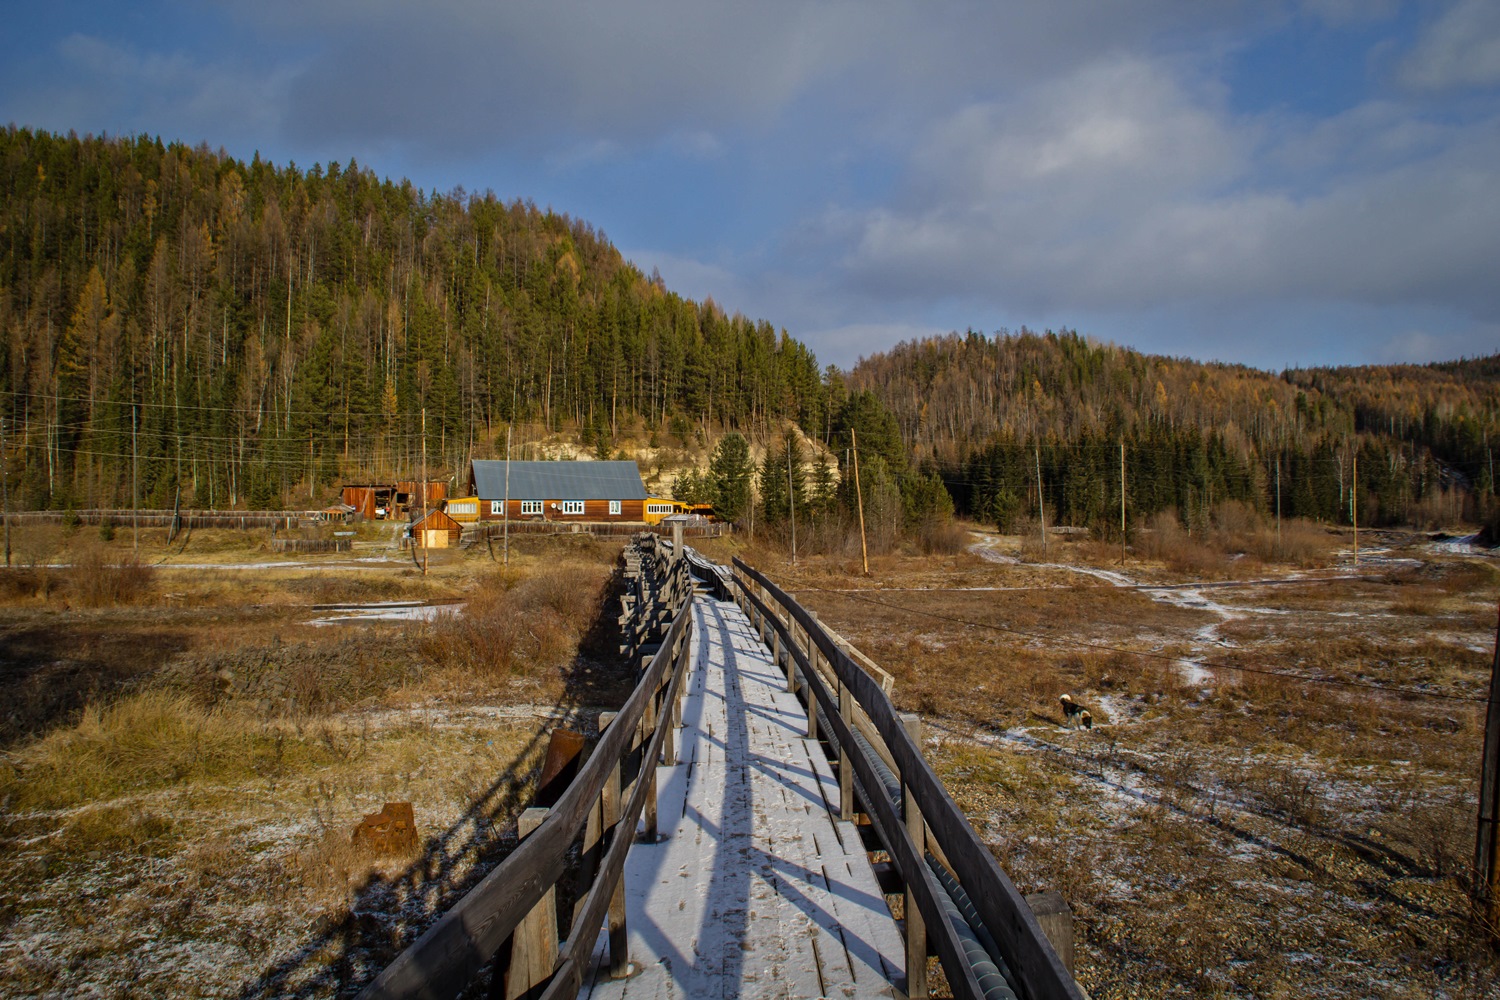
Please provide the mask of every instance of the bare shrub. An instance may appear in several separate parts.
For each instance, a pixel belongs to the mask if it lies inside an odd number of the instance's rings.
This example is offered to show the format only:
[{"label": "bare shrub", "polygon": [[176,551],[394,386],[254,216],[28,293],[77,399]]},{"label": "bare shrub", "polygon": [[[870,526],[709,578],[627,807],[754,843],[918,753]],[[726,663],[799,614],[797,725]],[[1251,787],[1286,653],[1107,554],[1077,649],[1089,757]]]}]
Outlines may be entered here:
[{"label": "bare shrub", "polygon": [[1039,526],[1039,522],[1032,516],[1017,516],[1014,521],[1013,528],[1020,541],[1020,556],[1023,561],[1040,561],[1046,556]]},{"label": "bare shrub", "polygon": [[1324,794],[1314,773],[1291,765],[1272,760],[1252,762],[1246,772],[1246,788],[1272,812],[1302,827],[1316,828],[1324,824]]},{"label": "bare shrub", "polygon": [[0,601],[11,602],[23,600],[34,595],[45,595],[51,588],[50,574],[47,569],[34,567],[18,567],[16,568],[0,568]]},{"label": "bare shrub", "polygon": [[436,666],[458,668],[486,677],[501,677],[519,673],[534,674],[563,665],[576,651],[579,640],[598,610],[606,573],[602,566],[573,563],[542,564],[523,576],[495,574],[482,578],[461,613],[440,617],[420,629],[419,649]]},{"label": "bare shrub", "polygon": [[69,590],[79,602],[90,607],[98,607],[139,603],[152,592],[155,579],[155,569],[141,562],[138,556],[131,554],[117,561],[111,559],[102,548],[89,548],[81,552],[75,559],[69,575]]},{"label": "bare shrub", "polygon": [[968,531],[952,519],[939,519],[933,518],[923,522],[914,532],[914,540],[917,548],[924,555],[951,555],[963,552],[968,542]]},{"label": "bare shrub", "polygon": [[1262,518],[1253,506],[1243,501],[1232,500],[1223,502],[1215,506],[1211,513],[1211,522],[1214,529],[1221,536],[1227,538],[1243,538],[1259,531],[1262,526]]},{"label": "bare shrub", "polygon": [[1336,540],[1324,527],[1314,522],[1301,518],[1284,520],[1281,525],[1279,538],[1274,522],[1261,524],[1255,531],[1239,535],[1240,550],[1254,556],[1262,562],[1287,564],[1307,568],[1323,564],[1336,547]]}]

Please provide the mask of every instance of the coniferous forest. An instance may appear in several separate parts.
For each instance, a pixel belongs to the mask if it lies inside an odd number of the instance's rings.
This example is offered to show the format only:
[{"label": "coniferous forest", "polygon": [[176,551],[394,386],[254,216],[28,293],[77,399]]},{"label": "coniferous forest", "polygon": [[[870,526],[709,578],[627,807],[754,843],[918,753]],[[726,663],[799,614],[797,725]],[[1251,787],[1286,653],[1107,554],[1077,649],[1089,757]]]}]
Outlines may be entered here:
[{"label": "coniferous forest", "polygon": [[13,127],[0,132],[0,317],[7,349],[0,359],[0,390],[19,504],[33,509],[129,505],[133,461],[142,505],[167,505],[180,486],[186,505],[271,507],[321,492],[345,477],[415,475],[424,446],[429,470],[451,472],[504,446],[504,425],[512,421],[574,431],[602,452],[631,423],[735,426],[767,434],[787,417],[811,427],[824,422],[820,374],[810,351],[773,328],[676,295],[632,266],[589,224],[527,203],[456,191],[441,195],[380,179],[353,163],[300,170],[155,140],[62,137]]},{"label": "coniferous forest", "polygon": [[[600,456],[655,432],[699,430],[706,445],[740,432],[708,468],[678,476],[680,491],[768,521],[836,518],[854,507],[850,464],[857,435],[865,498],[893,529],[957,512],[1008,527],[1042,509],[1048,522],[1118,532],[1122,467],[1130,523],[1170,510],[1191,530],[1226,502],[1334,523],[1427,525],[1494,517],[1494,445],[1500,414],[1500,356],[1434,365],[1266,371],[1153,356],[1063,332],[952,335],[899,345],[840,373],[776,327],[678,296],[630,263],[589,223],[490,193],[426,192],[349,163],[298,169],[145,138],[65,137],[13,127],[0,131],[0,408],[12,510],[169,505],[180,489],[184,506],[270,508],[324,499],[343,480],[458,474],[470,458],[502,455],[509,424],[572,437]],[[765,455],[751,482],[749,441]],[[792,424],[824,450],[806,454]]]},{"label": "coniferous forest", "polygon": [[1204,524],[1219,504],[1237,500],[1263,513],[1349,524],[1357,512],[1361,524],[1420,526],[1493,516],[1495,439],[1500,426],[1500,356],[1438,365],[1289,370],[1278,375],[1244,367],[1151,356],[1067,332],[1037,334],[1025,330],[989,337],[973,333],[907,343],[860,363],[849,377],[850,387],[874,391],[889,408],[916,461],[941,472],[961,510],[1003,525],[1037,513],[1037,488],[1056,523],[1088,526],[1118,536],[1122,458],[1131,520],[1170,509],[1189,529]]}]

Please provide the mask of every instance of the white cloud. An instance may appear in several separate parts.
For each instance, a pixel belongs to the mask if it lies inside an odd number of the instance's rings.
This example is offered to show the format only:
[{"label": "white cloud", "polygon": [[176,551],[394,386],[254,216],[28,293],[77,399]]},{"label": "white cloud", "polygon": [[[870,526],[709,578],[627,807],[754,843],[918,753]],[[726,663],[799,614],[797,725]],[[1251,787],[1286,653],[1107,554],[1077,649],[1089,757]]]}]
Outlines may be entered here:
[{"label": "white cloud", "polygon": [[[1500,119],[1475,127],[1435,126],[1394,105],[1357,109],[1333,123],[1238,120],[1160,65],[1133,57],[1083,69],[1016,101],[968,107],[934,126],[913,157],[908,201],[827,216],[829,234],[850,234],[845,262],[851,281],[868,292],[893,298],[947,294],[1035,313],[1069,305],[1080,310],[1137,309],[1168,301],[1239,303],[1286,297],[1310,301],[1419,302],[1453,304],[1486,316],[1500,316],[1500,288],[1492,277],[1500,252]],[[1283,182],[1267,181],[1266,164],[1275,164]]]},{"label": "white cloud", "polygon": [[[143,131],[307,161],[353,155],[414,176],[540,198],[665,252],[638,254],[646,270],[657,263],[672,288],[783,325],[841,364],[905,336],[968,323],[1045,326],[1097,318],[1101,337],[1151,330],[1149,319],[1173,310],[1175,325],[1242,349],[1250,314],[1276,305],[1288,362],[1308,330],[1285,317],[1333,308],[1327,329],[1361,330],[1365,353],[1387,340],[1417,351],[1493,333],[1500,308],[1494,265],[1500,253],[1500,100],[1500,9],[1495,0],[1448,1],[1417,35],[1392,18],[1397,0],[1298,0],[1267,5],[1243,0],[947,0],[768,0],[755,4],[715,0],[319,0],[222,1],[190,26],[163,36],[131,35],[131,18],[103,16],[86,33],[38,45],[32,63],[0,68],[0,119],[78,131]],[[1333,115],[1292,97],[1255,116],[1234,111],[1263,101],[1260,59],[1314,18],[1317,44],[1377,47],[1330,52],[1331,74],[1393,67],[1395,88],[1370,87]],[[1348,318],[1383,313],[1379,329]]]},{"label": "white cloud", "polygon": [[220,5],[255,34],[281,44],[317,48],[289,96],[288,121],[295,134],[350,140],[392,137],[460,152],[494,147],[526,149],[581,137],[652,143],[670,134],[718,133],[727,128],[770,129],[786,111],[813,101],[830,123],[853,111],[866,127],[901,127],[951,105],[957,96],[1037,78],[1168,33],[1237,21],[1254,6],[1242,0],[1206,0],[1186,6],[1174,0],[1026,0],[1014,3],[962,0],[936,5],[918,0],[620,0],[604,4],[573,0],[433,0],[416,5],[405,0],[268,0],[255,4]]},{"label": "white cloud", "polygon": [[27,117],[37,122],[60,121],[80,131],[166,133],[168,138],[190,142],[207,141],[215,145],[263,141],[276,133],[280,120],[278,107],[294,71],[287,69],[264,73],[237,62],[210,62],[182,54],[153,53],[93,35],[71,34],[56,43],[57,64],[67,70],[64,83],[46,89],[40,85],[11,99],[27,109]]},{"label": "white cloud", "polygon": [[1399,73],[1402,82],[1418,90],[1440,91],[1458,88],[1491,87],[1500,84],[1500,5],[1491,0],[1461,0],[1430,25],[1401,65]]}]

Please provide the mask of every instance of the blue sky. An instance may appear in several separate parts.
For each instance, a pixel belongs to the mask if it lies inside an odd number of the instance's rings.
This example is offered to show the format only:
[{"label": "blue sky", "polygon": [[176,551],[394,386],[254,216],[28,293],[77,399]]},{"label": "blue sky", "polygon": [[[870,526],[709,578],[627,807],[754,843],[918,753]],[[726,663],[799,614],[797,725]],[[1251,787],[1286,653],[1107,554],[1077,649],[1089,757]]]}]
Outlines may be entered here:
[{"label": "blue sky", "polygon": [[902,339],[957,329],[1069,328],[1141,350],[1265,366],[1440,360],[1500,351],[1500,4],[1490,0],[1007,0],[1006,4],[909,0],[612,0],[287,0],[112,3],[61,1],[9,11],[0,44],[0,121],[64,132],[154,135],[305,166],[337,159],[445,192],[456,186],[531,200],[591,221],[646,272],[657,266],[671,288],[777,324],[841,366]]}]

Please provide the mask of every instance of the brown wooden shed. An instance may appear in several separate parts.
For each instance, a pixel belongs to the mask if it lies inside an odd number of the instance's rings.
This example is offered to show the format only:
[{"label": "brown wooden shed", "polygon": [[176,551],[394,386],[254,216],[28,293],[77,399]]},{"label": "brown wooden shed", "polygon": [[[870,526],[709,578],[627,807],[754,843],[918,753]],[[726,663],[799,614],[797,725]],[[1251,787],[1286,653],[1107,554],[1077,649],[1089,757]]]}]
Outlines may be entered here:
[{"label": "brown wooden shed", "polygon": [[416,547],[425,548],[444,548],[457,546],[462,534],[462,525],[442,510],[434,508],[413,520],[408,530],[408,536]]}]

